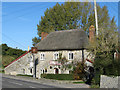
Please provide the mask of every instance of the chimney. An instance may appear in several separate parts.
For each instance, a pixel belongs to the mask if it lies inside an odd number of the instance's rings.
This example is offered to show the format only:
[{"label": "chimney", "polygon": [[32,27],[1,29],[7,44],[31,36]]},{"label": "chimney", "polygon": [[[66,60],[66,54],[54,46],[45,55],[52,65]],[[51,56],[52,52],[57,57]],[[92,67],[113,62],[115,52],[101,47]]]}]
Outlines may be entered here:
[{"label": "chimney", "polygon": [[89,40],[90,42],[94,42],[95,34],[95,28],[92,24],[89,28]]},{"label": "chimney", "polygon": [[41,40],[43,40],[48,34],[49,33],[43,32],[41,34]]}]

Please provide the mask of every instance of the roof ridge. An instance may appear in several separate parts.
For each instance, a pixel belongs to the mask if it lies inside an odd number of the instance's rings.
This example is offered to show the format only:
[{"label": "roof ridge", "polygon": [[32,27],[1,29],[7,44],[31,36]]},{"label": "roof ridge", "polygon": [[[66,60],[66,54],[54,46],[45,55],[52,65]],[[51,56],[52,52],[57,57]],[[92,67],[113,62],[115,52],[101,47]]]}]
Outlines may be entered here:
[{"label": "roof ridge", "polygon": [[[84,31],[81,29],[69,29],[71,30],[66,30],[54,31],[57,32],[65,32],[76,31],[74,30],[79,31]],[[51,33],[53,33],[52,31]]]}]

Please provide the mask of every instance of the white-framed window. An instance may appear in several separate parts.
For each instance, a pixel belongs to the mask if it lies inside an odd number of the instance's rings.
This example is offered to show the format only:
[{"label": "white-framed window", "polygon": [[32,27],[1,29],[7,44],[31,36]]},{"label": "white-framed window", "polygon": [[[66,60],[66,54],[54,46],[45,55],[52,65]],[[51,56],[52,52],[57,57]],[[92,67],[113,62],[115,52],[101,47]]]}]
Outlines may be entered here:
[{"label": "white-framed window", "polygon": [[74,53],[73,52],[69,52],[68,55],[68,60],[73,60],[74,58]]},{"label": "white-framed window", "polygon": [[42,53],[40,55],[40,60],[45,60],[45,55],[46,54]]},{"label": "white-framed window", "polygon": [[53,54],[53,59],[56,60],[59,58],[59,53],[58,52]]}]

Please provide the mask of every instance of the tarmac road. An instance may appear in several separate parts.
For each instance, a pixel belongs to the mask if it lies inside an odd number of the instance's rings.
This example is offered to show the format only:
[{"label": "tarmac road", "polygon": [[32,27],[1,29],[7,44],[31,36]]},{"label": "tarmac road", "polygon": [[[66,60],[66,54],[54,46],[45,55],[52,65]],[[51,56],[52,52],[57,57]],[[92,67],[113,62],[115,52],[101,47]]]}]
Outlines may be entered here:
[{"label": "tarmac road", "polygon": [[51,86],[37,83],[31,82],[20,80],[13,79],[4,77],[2,77],[2,88],[58,88],[60,87]]},{"label": "tarmac road", "polygon": [[60,89],[61,90],[67,90],[65,89],[70,90],[77,90],[75,89],[79,90],[82,90],[84,88],[89,88],[89,85],[87,85],[83,83],[84,84],[79,84],[67,83],[64,81],[55,81],[48,79],[41,79],[43,78],[39,79],[35,79],[31,77],[18,76],[14,76],[2,74],[0,74],[0,82],[3,82],[1,83],[0,83],[0,87],[2,87],[2,90],[32,90],[30,89],[35,90],[43,90],[47,89],[56,90]]}]

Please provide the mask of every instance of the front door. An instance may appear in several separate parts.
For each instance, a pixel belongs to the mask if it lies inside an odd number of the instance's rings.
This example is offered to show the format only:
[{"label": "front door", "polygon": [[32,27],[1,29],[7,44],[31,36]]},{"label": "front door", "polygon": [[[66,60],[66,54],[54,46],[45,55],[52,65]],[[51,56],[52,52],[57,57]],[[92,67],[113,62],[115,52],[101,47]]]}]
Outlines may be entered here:
[{"label": "front door", "polygon": [[57,68],[55,68],[55,74],[58,74],[59,73],[59,69]]}]

